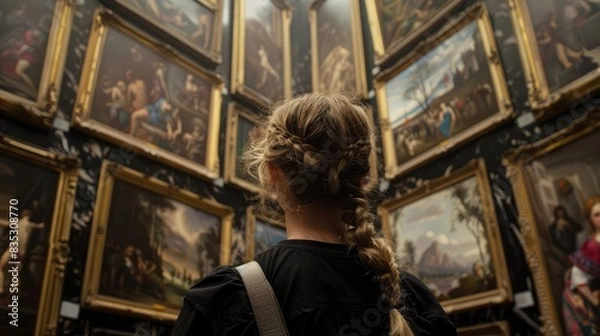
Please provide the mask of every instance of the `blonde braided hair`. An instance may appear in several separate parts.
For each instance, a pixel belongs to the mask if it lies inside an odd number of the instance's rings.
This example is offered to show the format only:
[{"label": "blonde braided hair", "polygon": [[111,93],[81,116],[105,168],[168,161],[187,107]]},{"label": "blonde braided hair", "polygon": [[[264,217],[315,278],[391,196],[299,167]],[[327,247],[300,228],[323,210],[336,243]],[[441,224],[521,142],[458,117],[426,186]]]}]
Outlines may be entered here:
[{"label": "blonde braided hair", "polygon": [[252,144],[245,153],[245,159],[250,174],[258,180],[263,191],[259,198],[262,208],[268,205],[273,189],[268,180],[267,166],[271,164],[283,171],[290,186],[291,198],[295,203],[303,205],[315,202],[332,202],[340,208],[342,213],[340,225],[345,225],[343,238],[350,248],[355,248],[361,261],[375,273],[374,278],[382,289],[381,300],[390,308],[390,336],[412,336],[413,332],[405,319],[395,307],[399,305],[401,297],[400,273],[395,254],[387,241],[377,236],[366,193],[362,186],[372,167],[369,159],[374,149],[375,128],[369,115],[370,109],[355,103],[342,94],[329,94],[313,93],[297,97],[274,108],[270,116],[263,126],[264,131],[261,138]]}]

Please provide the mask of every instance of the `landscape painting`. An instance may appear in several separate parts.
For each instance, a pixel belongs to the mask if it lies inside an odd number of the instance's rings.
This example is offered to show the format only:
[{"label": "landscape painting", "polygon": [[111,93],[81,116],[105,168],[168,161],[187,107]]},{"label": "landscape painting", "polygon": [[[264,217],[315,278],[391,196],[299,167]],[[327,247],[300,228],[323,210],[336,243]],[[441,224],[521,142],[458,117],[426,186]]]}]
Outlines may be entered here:
[{"label": "landscape painting", "polygon": [[491,73],[479,28],[476,22],[472,22],[419,59],[386,83],[387,103],[395,147],[396,161],[398,165],[420,155],[498,112],[498,104]]},{"label": "landscape painting", "polygon": [[413,39],[446,12],[454,5],[460,2],[459,0],[375,0],[376,13],[384,51],[383,54],[390,54]]},{"label": "landscape painting", "polygon": [[329,0],[325,1],[317,1],[313,3],[310,14],[311,20],[311,39],[313,70],[313,91],[342,92],[350,94],[365,95],[364,60],[362,53],[362,34],[360,28],[360,11],[358,2],[354,0]]},{"label": "landscape painting", "polygon": [[78,100],[81,106],[76,111],[75,124],[117,143],[126,143],[145,152],[151,147],[166,162],[188,170],[206,175],[215,175],[220,107],[220,83],[216,76],[211,75],[166,51],[109,14],[101,11],[99,20],[90,40],[99,39],[103,43],[91,43],[92,50],[88,54],[81,86],[90,87],[90,91],[80,90]]},{"label": "landscape painting", "polygon": [[248,261],[252,260],[257,255],[276,245],[280,241],[287,239],[287,234],[284,223],[281,222],[263,215],[256,215],[255,211],[252,207],[248,207],[246,211],[246,260]]},{"label": "landscape painting", "polygon": [[[116,172],[114,180],[107,182],[105,173],[105,185],[111,184],[112,193],[102,195],[99,202],[111,201],[109,205],[104,203],[98,205],[102,218],[97,220],[95,241],[91,246],[91,254],[101,258],[101,265],[92,265],[87,278],[88,290],[95,291],[106,300],[124,303],[123,311],[132,305],[138,307],[143,314],[143,307],[160,307],[173,318],[181,308],[182,298],[190,287],[216,267],[228,262],[225,251],[229,249],[230,234],[228,230],[230,224],[223,219],[229,211],[226,207],[212,205],[219,211],[213,211],[198,198],[182,191],[174,196],[167,196],[169,186],[160,182],[154,183],[130,177],[123,178]],[[100,226],[106,230],[101,233],[97,231]]]},{"label": "landscape painting", "polygon": [[246,96],[260,104],[267,104],[282,100],[290,95],[290,76],[289,15],[287,7],[283,5],[281,1],[271,0],[257,0],[249,1],[243,0],[235,3],[237,32],[233,55],[238,60],[233,63],[234,91]]},{"label": "landscape painting", "polygon": [[382,214],[400,260],[401,267],[418,276],[429,288],[447,310],[460,310],[479,305],[485,305],[488,301],[480,298],[499,296],[499,285],[506,276],[501,251],[501,242],[493,240],[496,235],[494,224],[490,222],[488,214],[494,211],[482,193],[486,189],[481,184],[482,177],[474,174],[471,168],[471,174],[459,173],[439,182],[429,191],[424,188],[405,197],[387,201],[383,206]]},{"label": "landscape painting", "polygon": [[206,53],[210,56],[217,57],[220,50],[220,43],[214,45],[216,40],[220,38],[220,28],[222,24],[220,20],[214,21],[218,16],[213,10],[203,5],[201,1],[195,0],[152,0],[148,1],[132,0],[112,0],[116,1],[144,18],[153,24],[168,32],[173,36],[193,47],[196,50]]}]

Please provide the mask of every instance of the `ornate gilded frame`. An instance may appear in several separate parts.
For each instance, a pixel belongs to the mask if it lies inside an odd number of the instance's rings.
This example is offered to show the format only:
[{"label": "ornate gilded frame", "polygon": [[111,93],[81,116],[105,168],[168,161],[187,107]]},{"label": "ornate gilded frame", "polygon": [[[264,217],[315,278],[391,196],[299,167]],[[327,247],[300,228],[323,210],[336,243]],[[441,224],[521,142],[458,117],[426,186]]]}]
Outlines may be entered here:
[{"label": "ornate gilded frame", "polygon": [[215,65],[221,63],[222,57],[221,58],[222,33],[223,21],[222,23],[223,11],[223,0],[194,0],[199,4],[213,11],[215,18],[211,30],[211,36],[212,40],[208,49],[202,48],[193,44],[184,36],[174,29],[162,24],[162,23],[137,9],[126,0],[106,0],[104,1],[116,3],[128,12],[137,16],[146,22],[166,33],[173,38],[181,42],[193,50],[201,55]]},{"label": "ornate gilded frame", "polygon": [[505,155],[503,159],[503,164],[507,170],[507,175],[511,182],[519,215],[519,225],[524,244],[525,255],[535,284],[542,325],[541,334],[546,335],[562,335],[562,315],[560,309],[562,303],[554,301],[551,283],[541,243],[534,210],[534,205],[528,187],[526,175],[526,166],[533,161],[589,134],[600,129],[600,114],[598,108],[594,111],[590,113],[588,118],[584,118],[544,139],[532,144],[526,145]]},{"label": "ornate gilded frame", "polygon": [[600,69],[597,69],[558,89],[551,93],[546,76],[541,56],[536,40],[535,31],[529,16],[529,10],[526,1],[508,0],[508,5],[510,6],[513,25],[516,32],[520,54],[527,83],[529,102],[529,106],[534,112],[536,119],[542,120],[555,114],[561,107],[574,101],[589,93],[600,88]]},{"label": "ornate gilded frame", "polygon": [[38,308],[35,332],[35,336],[50,335],[55,334],[59,315],[64,276],[69,253],[68,240],[69,242],[70,227],[80,165],[80,161],[75,158],[61,156],[5,137],[0,136],[0,152],[7,156],[17,160],[21,160],[44,169],[53,171],[59,174],[51,228],[48,244],[47,258],[45,264],[45,271]]},{"label": "ornate gilded frame", "polygon": [[452,313],[509,302],[512,298],[512,288],[508,274],[501,238],[494,207],[487,171],[483,159],[477,159],[472,161],[466,166],[446,176],[426,182],[420,187],[408,193],[386,201],[379,206],[378,213],[382,221],[382,227],[385,237],[395,245],[390,221],[390,214],[399,208],[410,204],[437,192],[457,184],[469,178],[476,177],[479,191],[483,205],[488,244],[490,248],[490,255],[494,268],[494,272],[497,285],[495,289],[446,300],[440,302],[447,313]]},{"label": "ornate gilded frame", "polygon": [[[275,102],[250,87],[245,81],[245,63],[246,55],[245,50],[246,36],[245,29],[246,25],[245,14],[245,10],[248,0],[240,0],[233,2],[233,19],[233,42],[232,47],[231,92],[243,97],[260,106],[267,106]],[[290,34],[292,15],[292,9],[286,0],[270,0],[274,6],[280,9],[281,13],[281,27],[283,51],[283,90],[284,99],[291,99],[291,57]]]},{"label": "ornate gilded frame", "polygon": [[378,12],[378,5],[376,0],[369,0],[365,2],[369,21],[370,30],[373,42],[375,61],[376,66],[380,65],[390,58],[398,54],[401,50],[428,30],[437,22],[465,0],[451,0],[445,5],[426,23],[412,32],[407,36],[393,42],[387,50],[384,45],[382,33],[382,27],[380,18]]},{"label": "ornate gilded frame", "polygon": [[[468,10],[455,24],[442,31],[438,35],[423,41],[395,67],[386,71],[379,73],[375,81],[375,87],[380,118],[385,167],[385,177],[389,180],[411,171],[432,161],[437,157],[477,137],[509,120],[514,117],[514,112],[510,98],[507,84],[487,9],[482,5],[475,5]],[[481,34],[487,58],[499,111],[469,128],[455,135],[434,147],[399,165],[396,164],[397,160],[389,110],[387,102],[386,83],[391,80],[441,43],[452,36],[456,32],[474,21],[476,21]]]},{"label": "ornate gilded frame", "polygon": [[95,211],[87,260],[81,300],[83,306],[101,310],[117,312],[159,320],[168,321],[175,321],[180,311],[158,305],[150,305],[102,294],[99,289],[103,255],[105,246],[111,201],[115,180],[123,181],[172,199],[221,218],[220,265],[229,264],[231,257],[231,234],[234,211],[230,207],[159,180],[113,162],[104,161],[102,168],[95,207]]},{"label": "ornate gilded frame", "polygon": [[[360,4],[358,0],[350,0],[351,16],[350,20],[351,24],[352,40],[352,53],[355,61],[354,63],[355,85],[354,90],[357,95],[364,99],[368,99],[365,61],[360,8]],[[320,7],[326,0],[315,0],[311,5],[309,11],[311,49],[312,87],[314,91],[319,91],[320,84],[318,38],[319,40],[318,23],[318,11]]]},{"label": "ornate gilded frame", "polygon": [[228,109],[228,120],[226,134],[225,163],[224,180],[236,186],[258,194],[261,190],[259,184],[254,184],[236,175],[236,168],[239,163],[237,156],[237,147],[239,119],[242,118],[246,119],[256,125],[260,125],[260,119],[259,117],[237,103],[230,103]]},{"label": "ornate gilded frame", "polygon": [[510,336],[510,328],[508,322],[504,321],[497,321],[468,327],[458,328],[458,336],[487,336],[485,335],[494,336]]},{"label": "ornate gilded frame", "polygon": [[58,102],[66,58],[68,51],[68,45],[71,28],[73,13],[73,0],[56,0],[52,23],[49,34],[47,47],[37,94],[36,100],[34,101],[13,93],[4,90],[0,90],[0,108],[6,113],[10,115],[44,127],[51,127],[58,110]]},{"label": "ornate gilded frame", "polygon": [[[218,154],[220,122],[223,83],[218,75],[210,73],[194,64],[191,60],[185,58],[156,40],[140,32],[108,10],[101,8],[96,11],[94,24],[91,31],[82,77],[72,124],[76,127],[118,145],[126,145],[135,150],[172,166],[208,179],[216,179],[219,174],[219,161]],[[109,27],[114,28],[142,44],[152,49],[155,53],[201,77],[212,84],[210,94],[209,118],[207,128],[206,160],[203,165],[199,164],[118,130],[95,120],[90,117],[92,101],[98,75],[100,59]]]},{"label": "ornate gilded frame", "polygon": [[285,225],[283,222],[269,218],[261,214],[256,214],[254,208],[250,205],[246,210],[246,221],[245,236],[246,242],[245,257],[246,261],[252,261],[255,255],[255,230],[256,220],[258,219],[263,222],[268,223],[274,226],[285,230]]}]

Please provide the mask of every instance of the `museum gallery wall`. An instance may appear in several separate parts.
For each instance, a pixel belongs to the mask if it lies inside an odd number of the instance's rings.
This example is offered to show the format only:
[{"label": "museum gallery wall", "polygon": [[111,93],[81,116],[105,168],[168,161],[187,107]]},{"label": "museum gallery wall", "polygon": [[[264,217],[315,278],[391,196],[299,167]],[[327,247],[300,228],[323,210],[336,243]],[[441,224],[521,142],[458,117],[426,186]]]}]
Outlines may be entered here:
[{"label": "museum gallery wall", "polygon": [[[392,241],[403,267],[417,275],[431,288],[463,335],[567,335],[575,326],[593,333],[592,306],[563,311],[563,301],[574,303],[583,298],[568,291],[574,253],[584,254],[592,229],[585,211],[600,192],[598,67],[600,63],[600,5],[593,1],[535,0],[365,0],[157,0],[149,1],[127,0],[7,0],[0,5],[0,263],[4,275],[10,260],[11,216],[20,215],[21,234],[20,321],[22,335],[168,335],[186,289],[217,265],[242,263],[286,237],[284,224],[254,209],[251,201],[258,184],[244,171],[240,156],[246,146],[261,135],[261,121],[271,104],[294,95],[314,91],[344,91],[371,105],[378,133],[376,168],[370,179],[376,187],[373,209],[379,214],[381,233]],[[9,298],[11,278],[0,279],[0,334],[10,334]],[[127,269],[134,260],[138,266],[133,276]]]}]

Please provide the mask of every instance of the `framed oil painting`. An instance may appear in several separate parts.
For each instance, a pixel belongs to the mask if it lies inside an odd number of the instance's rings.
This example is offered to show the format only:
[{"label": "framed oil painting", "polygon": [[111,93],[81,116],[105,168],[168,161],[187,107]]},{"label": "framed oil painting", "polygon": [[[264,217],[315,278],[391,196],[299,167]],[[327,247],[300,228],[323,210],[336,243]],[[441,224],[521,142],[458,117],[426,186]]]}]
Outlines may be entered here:
[{"label": "framed oil painting", "polygon": [[97,13],[88,48],[73,121],[74,126],[119,145],[124,144],[173,166],[212,180],[218,176],[218,147],[222,82],[217,76],[199,68],[190,61],[162,47],[160,43],[138,32],[109,12],[101,9]]},{"label": "framed oil painting", "polygon": [[[526,255],[536,288],[543,326],[542,334],[576,334],[575,329],[585,330],[590,325],[600,326],[593,311],[599,309],[576,292],[569,290],[573,268],[573,255],[583,250],[586,239],[592,235],[590,216],[585,213],[585,203],[593,197],[600,195],[600,153],[597,148],[600,138],[600,114],[597,109],[587,117],[539,142],[527,145],[507,154],[504,159],[504,163],[507,168],[507,174],[511,181],[519,214],[519,223],[525,246]],[[582,314],[575,316],[564,313],[572,310],[575,302],[581,302],[577,309]],[[595,276],[589,275],[590,279],[598,280]]]},{"label": "framed oil painting", "polygon": [[225,171],[224,176],[225,182],[229,182],[237,186],[253,192],[259,192],[260,188],[256,179],[252,178],[246,169],[242,161],[242,156],[247,146],[261,136],[260,120],[259,116],[235,103],[231,103],[229,107],[226,148],[225,153]]},{"label": "framed oil painting", "polygon": [[385,235],[392,241],[403,268],[416,275],[430,288],[445,310],[450,313],[508,302],[512,299],[512,292],[493,203],[485,163],[480,159],[445,177],[425,183],[422,187],[408,194],[384,202],[379,209]]},{"label": "framed oil painting", "polygon": [[83,289],[82,306],[165,321],[174,321],[182,307],[182,299],[190,286],[216,267],[230,262],[231,246],[231,226],[234,209],[184,190],[179,189],[167,183],[106,160],[102,168]]},{"label": "framed oil painting", "polygon": [[68,258],[68,243],[79,165],[78,159],[60,156],[5,137],[0,137],[0,215],[0,302],[0,334],[7,335],[22,334],[39,336],[52,334],[56,332],[60,308],[65,268]]},{"label": "framed oil painting", "polygon": [[233,3],[234,17],[233,58],[231,88],[232,92],[248,99],[256,104],[264,106],[291,97],[291,54],[290,40],[291,8],[285,0],[240,0]]},{"label": "framed oil painting", "polygon": [[444,30],[430,40],[425,41],[393,69],[380,73],[375,84],[382,131],[386,178],[391,179],[429,162],[445,152],[474,138],[512,118],[513,111],[487,10],[482,5],[476,5],[464,14],[455,25]]},{"label": "framed oil painting", "polygon": [[600,22],[600,4],[594,0],[569,1],[565,0],[529,0],[523,1],[509,0],[515,28],[517,35],[529,92],[529,105],[538,118],[542,119],[560,110],[560,106],[568,105],[581,96],[600,88],[600,38],[597,33]]},{"label": "framed oil painting", "polygon": [[276,245],[280,241],[287,239],[287,235],[284,223],[280,221],[255,213],[254,207],[248,207],[246,211],[246,260],[248,261],[252,260],[256,255],[261,253]]},{"label": "framed oil painting", "polygon": [[49,0],[42,3],[36,0],[4,0],[0,5],[0,44],[0,108],[11,116],[46,127],[51,126],[57,111],[58,99],[66,56],[72,18],[72,6],[69,0]]},{"label": "framed oil painting", "polygon": [[433,0],[423,1],[401,0],[367,0],[366,5],[375,55],[375,61],[376,65],[381,64],[398,53],[408,44],[413,41],[426,31],[464,0]]},{"label": "framed oil painting", "polygon": [[312,3],[309,12],[311,39],[312,86],[314,91],[343,92],[367,99],[366,75],[364,55],[364,48],[360,15],[360,5],[358,0],[319,0]]},{"label": "framed oil painting", "polygon": [[504,321],[500,321],[496,322],[488,323],[467,327],[457,329],[458,336],[511,336],[510,329],[508,322]]},{"label": "framed oil painting", "polygon": [[132,0],[103,0],[110,8],[118,7],[141,18],[150,27],[156,27],[201,55],[212,63],[217,64],[221,62],[221,39],[223,23],[222,19],[223,9],[222,0],[207,1],[201,0],[154,0],[150,1]]}]

